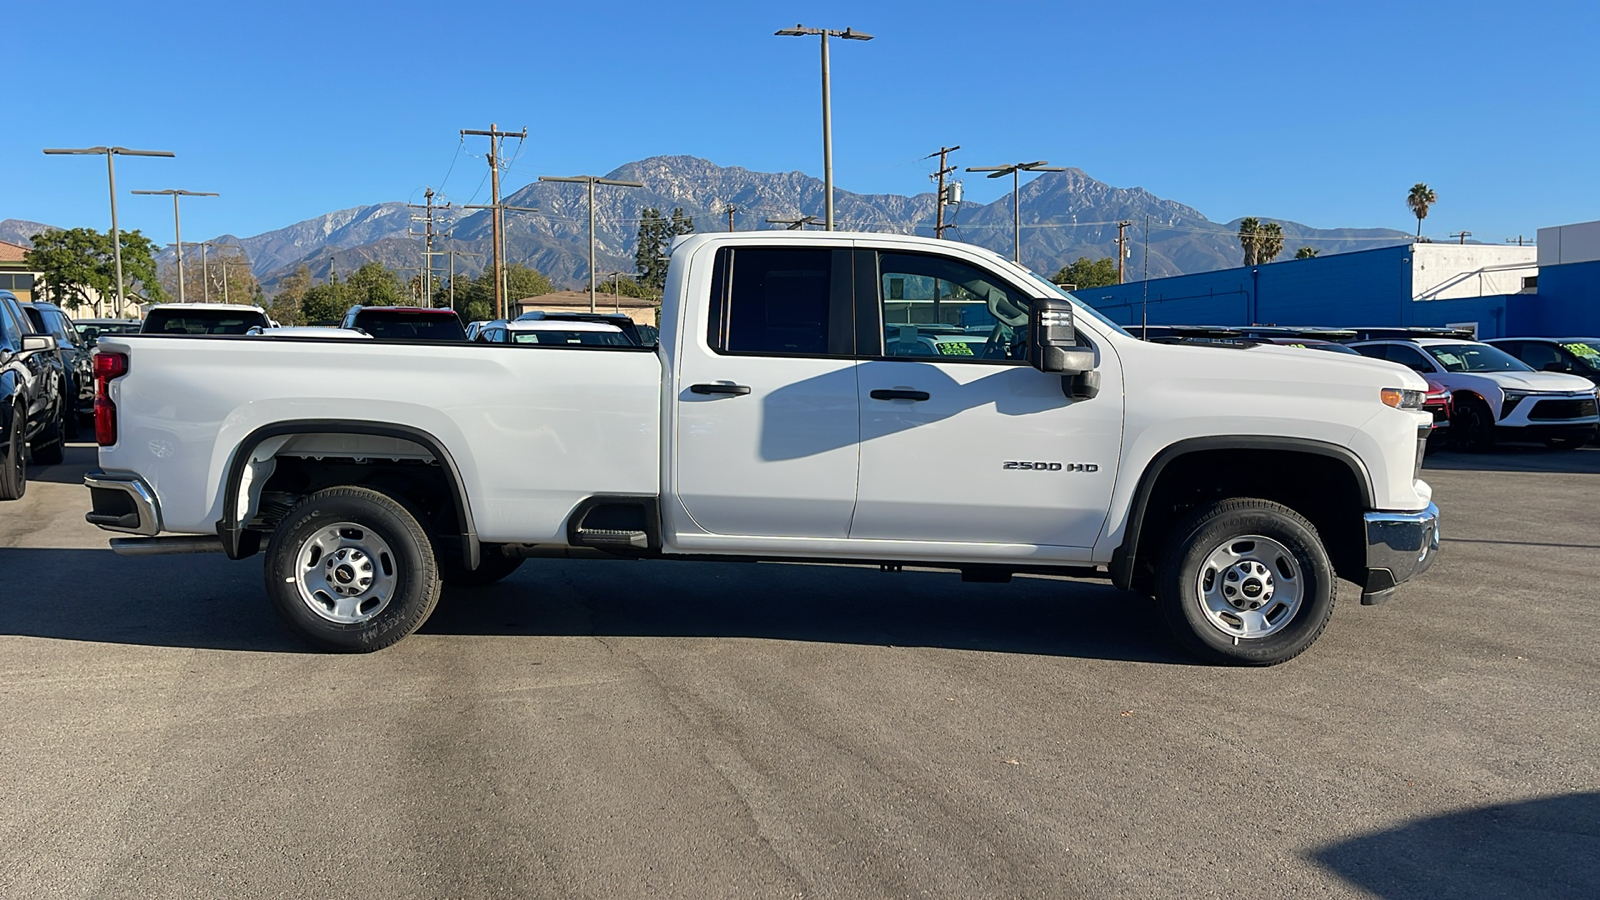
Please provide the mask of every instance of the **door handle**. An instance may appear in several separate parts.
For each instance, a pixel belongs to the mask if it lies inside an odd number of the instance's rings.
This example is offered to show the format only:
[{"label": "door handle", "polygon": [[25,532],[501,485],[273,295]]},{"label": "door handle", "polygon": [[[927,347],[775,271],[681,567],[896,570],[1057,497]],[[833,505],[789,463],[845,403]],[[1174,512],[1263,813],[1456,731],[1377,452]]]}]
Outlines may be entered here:
[{"label": "door handle", "polygon": [[718,383],[698,383],[690,385],[690,391],[695,394],[708,395],[720,394],[731,395],[748,395],[751,391],[750,387],[741,385]]},{"label": "door handle", "polygon": [[926,391],[894,389],[875,389],[870,392],[871,398],[882,400],[902,400],[925,401],[930,399],[930,394]]}]

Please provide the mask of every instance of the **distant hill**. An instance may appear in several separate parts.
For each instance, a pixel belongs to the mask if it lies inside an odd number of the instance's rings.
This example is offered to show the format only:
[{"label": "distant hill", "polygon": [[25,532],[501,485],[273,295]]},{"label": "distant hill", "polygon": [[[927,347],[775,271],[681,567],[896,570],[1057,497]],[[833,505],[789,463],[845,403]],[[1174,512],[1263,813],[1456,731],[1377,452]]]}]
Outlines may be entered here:
[{"label": "distant hill", "polygon": [[[1114,256],[1117,221],[1131,221],[1129,280],[1144,272],[1144,224],[1149,219],[1149,275],[1155,277],[1239,266],[1238,222],[1214,223],[1197,210],[1137,188],[1114,188],[1077,169],[1038,177],[1022,187],[1022,260],[1047,276],[1081,256]],[[622,165],[604,176],[643,182],[643,189],[600,186],[596,190],[597,271],[634,271],[633,254],[640,209],[683,207],[701,232],[725,230],[727,205],[736,206],[735,227],[740,230],[769,229],[766,219],[823,214],[823,182],[800,172],[762,173],[687,156],[658,156]],[[345,273],[370,260],[415,271],[421,260],[422,239],[408,236],[413,224],[405,204],[390,202],[333,212],[282,229],[240,239],[225,235],[216,241],[241,244],[268,290],[302,263],[320,280],[333,268]],[[534,183],[504,198],[509,205],[540,208],[539,214],[507,212],[506,259],[540,269],[561,286],[576,286],[588,280],[586,188],[579,184]],[[931,235],[935,218],[934,193],[868,195],[839,190],[836,194],[836,218],[839,229]],[[989,204],[966,203],[946,211],[946,221],[958,225],[947,236],[1010,254],[1012,243],[1012,199],[1007,195]],[[1407,242],[1408,233],[1391,229],[1320,229],[1264,216],[1284,228],[1286,255],[1306,244],[1328,254]],[[458,271],[473,275],[487,265],[491,227],[487,210],[453,219],[452,239],[439,241],[435,249],[454,248],[480,256],[458,256]],[[447,264],[441,256],[435,264],[442,274]]]},{"label": "distant hill", "polygon": [[36,234],[56,229],[52,226],[41,223],[17,219],[0,220],[0,240],[30,248],[32,247],[31,237]]}]

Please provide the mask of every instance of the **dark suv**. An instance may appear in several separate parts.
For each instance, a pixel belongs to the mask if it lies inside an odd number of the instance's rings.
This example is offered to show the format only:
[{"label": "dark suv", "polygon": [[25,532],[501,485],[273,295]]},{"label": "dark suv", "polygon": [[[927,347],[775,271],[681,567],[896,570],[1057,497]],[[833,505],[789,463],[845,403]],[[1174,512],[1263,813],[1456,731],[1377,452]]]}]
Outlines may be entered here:
[{"label": "dark suv", "polygon": [[66,436],[70,439],[77,437],[79,425],[93,417],[94,385],[92,367],[93,347],[80,336],[75,323],[55,304],[35,301],[20,303],[36,332],[48,334],[55,337],[65,376],[64,395]]},{"label": "dark suv", "polygon": [[342,321],[341,327],[361,331],[378,340],[423,341],[467,341],[466,334],[459,316],[452,310],[443,308],[355,306],[350,309]]},{"label": "dark suv", "polygon": [[64,376],[54,338],[47,334],[36,333],[29,318],[13,294],[0,290],[0,500],[18,499],[24,494],[26,483],[26,464],[30,456],[37,463],[50,465],[62,462],[64,449],[62,388]]},{"label": "dark suv", "polygon": [[1591,337],[1553,338],[1526,337],[1493,339],[1486,342],[1503,350],[1536,370],[1557,372],[1578,375],[1600,385],[1600,338]]}]

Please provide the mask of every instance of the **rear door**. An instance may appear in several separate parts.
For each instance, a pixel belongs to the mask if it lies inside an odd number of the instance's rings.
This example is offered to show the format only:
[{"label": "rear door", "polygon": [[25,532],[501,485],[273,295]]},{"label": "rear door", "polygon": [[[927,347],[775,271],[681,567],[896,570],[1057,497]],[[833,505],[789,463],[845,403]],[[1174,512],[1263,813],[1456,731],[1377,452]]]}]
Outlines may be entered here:
[{"label": "rear door", "polygon": [[859,417],[851,288],[852,258],[848,240],[776,246],[743,243],[715,248],[708,298],[685,298],[694,315],[686,316],[677,369],[674,491],[695,526],[713,535],[845,538],[849,532],[857,481]]}]

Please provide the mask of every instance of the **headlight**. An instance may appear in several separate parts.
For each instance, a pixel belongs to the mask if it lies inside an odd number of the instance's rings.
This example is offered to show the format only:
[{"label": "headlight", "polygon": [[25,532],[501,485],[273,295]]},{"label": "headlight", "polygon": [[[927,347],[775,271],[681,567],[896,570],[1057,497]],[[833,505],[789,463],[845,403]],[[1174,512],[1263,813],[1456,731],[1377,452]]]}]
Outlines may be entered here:
[{"label": "headlight", "polygon": [[1414,410],[1422,408],[1425,396],[1424,391],[1408,389],[1385,388],[1381,390],[1381,399],[1384,404],[1394,408]]},{"label": "headlight", "polygon": [[1504,390],[1504,397],[1501,409],[1500,418],[1504,418],[1510,414],[1522,400],[1529,396],[1530,391]]}]

